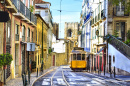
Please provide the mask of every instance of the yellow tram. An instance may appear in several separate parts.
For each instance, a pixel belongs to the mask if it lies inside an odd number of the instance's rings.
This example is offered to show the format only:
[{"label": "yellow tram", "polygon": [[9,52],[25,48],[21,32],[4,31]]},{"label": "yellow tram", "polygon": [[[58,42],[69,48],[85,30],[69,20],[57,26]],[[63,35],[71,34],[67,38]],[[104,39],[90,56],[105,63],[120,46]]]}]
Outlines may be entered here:
[{"label": "yellow tram", "polygon": [[71,61],[70,68],[75,71],[76,70],[86,70],[87,64],[87,58],[86,58],[87,56],[87,52],[83,50],[85,49],[78,47],[74,47],[74,48],[70,54],[71,54]]}]

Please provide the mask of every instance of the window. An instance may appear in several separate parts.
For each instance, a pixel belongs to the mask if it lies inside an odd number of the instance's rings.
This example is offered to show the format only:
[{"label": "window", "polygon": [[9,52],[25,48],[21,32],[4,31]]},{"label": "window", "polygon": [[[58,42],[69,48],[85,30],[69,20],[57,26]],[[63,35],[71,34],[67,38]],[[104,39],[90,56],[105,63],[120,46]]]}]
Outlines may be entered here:
[{"label": "window", "polygon": [[30,8],[30,0],[28,0],[28,8]]},{"label": "window", "polygon": [[77,54],[77,60],[81,60],[81,54]]},{"label": "window", "polygon": [[33,38],[33,31],[32,33],[32,40]]},{"label": "window", "polygon": [[46,10],[45,12],[45,16],[48,16],[48,11]]},{"label": "window", "polygon": [[23,0],[23,3],[26,4],[26,2],[27,1]]},{"label": "window", "polygon": [[19,31],[19,25],[16,24],[16,29],[15,34],[20,34],[18,33]]},{"label": "window", "polygon": [[30,29],[28,27],[28,37],[30,37]]},{"label": "window", "polygon": [[85,60],[85,54],[82,54],[82,60]]},{"label": "window", "polygon": [[113,63],[115,63],[115,56],[113,56]]},{"label": "window", "polygon": [[73,54],[73,60],[76,60],[76,54]]},{"label": "window", "polygon": [[33,0],[32,1],[32,7],[33,5]]},{"label": "window", "polygon": [[67,34],[68,37],[72,37],[72,30],[70,29],[68,29]]},{"label": "window", "polygon": [[25,26],[23,26],[22,29],[22,36],[25,36]]}]

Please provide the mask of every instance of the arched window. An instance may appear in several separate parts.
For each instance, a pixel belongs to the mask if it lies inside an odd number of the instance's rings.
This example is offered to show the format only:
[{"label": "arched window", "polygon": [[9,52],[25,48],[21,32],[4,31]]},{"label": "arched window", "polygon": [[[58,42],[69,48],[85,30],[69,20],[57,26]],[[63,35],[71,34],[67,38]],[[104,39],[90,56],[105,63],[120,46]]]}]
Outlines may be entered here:
[{"label": "arched window", "polygon": [[70,29],[68,29],[67,34],[68,37],[72,37],[72,30]]}]

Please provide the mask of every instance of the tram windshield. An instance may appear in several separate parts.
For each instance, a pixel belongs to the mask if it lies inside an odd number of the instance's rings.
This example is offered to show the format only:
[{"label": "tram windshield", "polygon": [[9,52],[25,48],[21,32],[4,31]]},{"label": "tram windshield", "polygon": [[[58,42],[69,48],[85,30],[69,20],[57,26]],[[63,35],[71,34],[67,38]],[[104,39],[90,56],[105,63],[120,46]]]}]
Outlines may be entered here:
[{"label": "tram windshield", "polygon": [[82,54],[82,60],[85,60],[85,54]]},{"label": "tram windshield", "polygon": [[76,60],[76,54],[73,54],[73,60]]},{"label": "tram windshield", "polygon": [[77,54],[77,60],[81,60],[81,54]]}]

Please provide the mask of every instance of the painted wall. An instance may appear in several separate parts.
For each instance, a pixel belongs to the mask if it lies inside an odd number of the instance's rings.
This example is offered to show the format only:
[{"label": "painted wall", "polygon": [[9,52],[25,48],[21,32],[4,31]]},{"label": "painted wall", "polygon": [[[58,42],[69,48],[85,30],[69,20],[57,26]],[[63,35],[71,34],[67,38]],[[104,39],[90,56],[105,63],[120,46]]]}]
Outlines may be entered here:
[{"label": "painted wall", "polygon": [[[128,72],[130,72],[130,60],[116,49],[110,44],[108,44],[108,56],[111,55],[111,61],[113,68],[115,66],[117,68],[124,70]],[[115,62],[113,62],[113,56],[115,56]],[[109,62],[109,57],[108,60]]]}]

